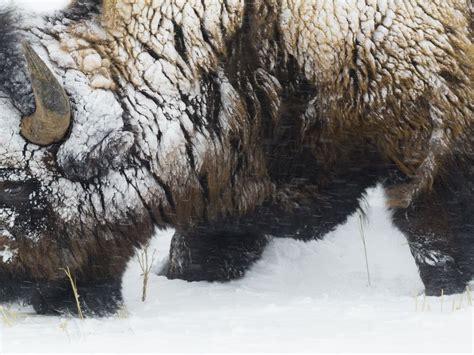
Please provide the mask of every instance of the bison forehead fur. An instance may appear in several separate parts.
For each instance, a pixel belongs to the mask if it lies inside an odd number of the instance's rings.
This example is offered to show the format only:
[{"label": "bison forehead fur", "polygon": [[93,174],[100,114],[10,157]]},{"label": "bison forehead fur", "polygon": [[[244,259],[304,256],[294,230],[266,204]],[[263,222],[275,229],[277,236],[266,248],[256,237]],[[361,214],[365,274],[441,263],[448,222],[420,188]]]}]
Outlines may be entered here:
[{"label": "bison forehead fur", "polygon": [[[401,171],[404,183],[393,184],[388,190],[393,206],[406,207],[430,188],[455,156],[471,158],[471,132],[474,96],[473,84],[472,1],[320,1],[168,0],[158,1],[130,0],[78,1],[62,14],[38,20],[6,11],[0,13],[0,29],[6,35],[0,42],[0,218],[0,277],[46,281],[63,279],[61,268],[67,266],[82,280],[102,280],[121,273],[135,246],[147,241],[155,227],[173,226],[181,233],[208,229],[215,235],[223,224],[226,230],[237,228],[263,234],[303,234],[317,237],[344,220],[358,203],[337,202],[333,189],[357,199],[366,187]],[[72,106],[72,125],[61,143],[43,147],[28,143],[20,133],[20,119],[35,110],[34,98],[21,45],[27,40],[63,85]],[[20,185],[21,204],[11,202],[16,185]],[[357,187],[350,189],[340,179],[351,179]],[[345,210],[340,217],[333,208]]]}]

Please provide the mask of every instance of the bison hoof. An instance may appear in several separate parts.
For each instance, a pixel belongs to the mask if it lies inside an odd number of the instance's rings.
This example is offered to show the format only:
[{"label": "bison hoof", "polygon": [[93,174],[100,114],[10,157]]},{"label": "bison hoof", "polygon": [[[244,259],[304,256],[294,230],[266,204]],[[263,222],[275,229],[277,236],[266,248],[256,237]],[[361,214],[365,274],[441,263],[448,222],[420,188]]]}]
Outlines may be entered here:
[{"label": "bison hoof", "polygon": [[461,293],[465,292],[467,286],[471,280],[471,275],[458,265],[458,264],[451,260],[435,265],[419,262],[419,258],[417,258],[420,275],[425,287],[425,294],[428,296],[439,296],[442,294],[448,295]]},{"label": "bison hoof", "polygon": [[441,294],[448,295],[455,294],[459,294],[465,292],[470,280],[470,279],[457,275],[458,276],[450,275],[450,278],[440,277],[436,275],[431,278],[425,277],[423,281],[425,286],[425,294],[428,296],[440,296]]},{"label": "bison hoof", "polygon": [[239,234],[233,233],[224,233],[204,234],[188,236],[177,233],[172,238],[169,260],[166,272],[166,276],[171,279],[181,279],[189,281],[227,281],[242,277],[246,271],[255,261],[259,259],[269,240],[267,236],[251,234]]},{"label": "bison hoof", "polygon": [[466,290],[467,284],[461,284],[457,285],[451,284],[444,284],[446,285],[430,286],[432,285],[426,286],[425,287],[425,295],[428,296],[441,296],[442,294],[446,295],[459,294],[464,293]]},{"label": "bison hoof", "polygon": [[31,302],[34,309],[38,314],[51,315],[57,315],[68,314],[79,315],[79,307],[83,316],[107,316],[115,313],[122,304],[121,285],[119,280],[114,282],[102,283],[98,284],[82,285],[77,287],[79,306],[75,296],[69,284],[65,283],[49,283],[37,285],[31,298]]}]

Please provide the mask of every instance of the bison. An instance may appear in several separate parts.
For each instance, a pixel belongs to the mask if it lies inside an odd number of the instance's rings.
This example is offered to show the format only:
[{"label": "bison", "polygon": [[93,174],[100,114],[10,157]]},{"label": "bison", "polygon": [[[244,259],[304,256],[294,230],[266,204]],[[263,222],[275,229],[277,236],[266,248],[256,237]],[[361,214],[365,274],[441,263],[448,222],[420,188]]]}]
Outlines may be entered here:
[{"label": "bison", "polygon": [[384,184],[395,224],[405,233],[428,295],[461,292],[474,275],[474,140],[473,135],[474,89],[473,5],[471,0],[414,1],[160,0],[77,0],[65,11],[41,19],[6,8],[0,14],[0,302],[23,297],[40,313],[75,312],[75,303],[63,268],[69,267],[76,280],[83,307],[90,314],[112,313],[121,302],[121,276],[136,247],[145,244],[156,228],[175,227],[166,274],[171,278],[224,281],[242,276],[247,268],[259,258],[270,236],[310,240],[322,237],[358,209],[365,190],[378,183]]}]

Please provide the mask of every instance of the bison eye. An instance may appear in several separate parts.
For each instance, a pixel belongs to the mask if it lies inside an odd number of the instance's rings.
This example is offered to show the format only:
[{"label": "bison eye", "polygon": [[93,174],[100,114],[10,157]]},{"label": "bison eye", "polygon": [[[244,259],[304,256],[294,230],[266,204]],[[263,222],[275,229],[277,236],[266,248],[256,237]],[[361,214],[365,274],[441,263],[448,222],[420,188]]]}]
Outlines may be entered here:
[{"label": "bison eye", "polygon": [[17,207],[26,205],[30,201],[30,197],[32,193],[38,189],[38,183],[33,180],[29,180],[20,182],[16,181],[6,181],[0,182],[0,206]]},{"label": "bison eye", "polygon": [[10,195],[15,195],[20,194],[24,190],[23,186],[18,186],[14,187],[11,187],[4,189],[4,193],[6,193]]}]

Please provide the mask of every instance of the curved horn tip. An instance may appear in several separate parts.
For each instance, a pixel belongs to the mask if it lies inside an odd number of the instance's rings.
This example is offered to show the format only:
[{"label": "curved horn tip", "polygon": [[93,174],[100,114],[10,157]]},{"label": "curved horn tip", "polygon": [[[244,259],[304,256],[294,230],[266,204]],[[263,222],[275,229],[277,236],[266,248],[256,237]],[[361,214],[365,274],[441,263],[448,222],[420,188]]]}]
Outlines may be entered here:
[{"label": "curved horn tip", "polygon": [[28,42],[23,42],[23,48],[30,77],[36,105],[36,111],[32,115],[22,118],[20,128],[20,132],[25,139],[32,143],[43,146],[55,143],[63,139],[68,130],[71,120],[71,113],[69,100],[64,89],[51,70],[39,56]]}]

